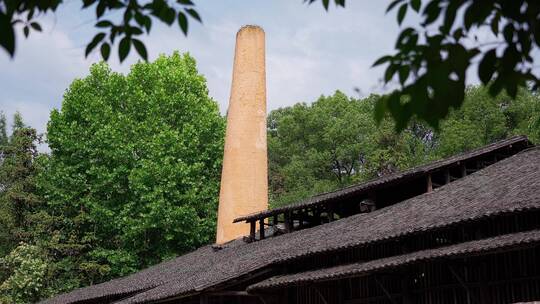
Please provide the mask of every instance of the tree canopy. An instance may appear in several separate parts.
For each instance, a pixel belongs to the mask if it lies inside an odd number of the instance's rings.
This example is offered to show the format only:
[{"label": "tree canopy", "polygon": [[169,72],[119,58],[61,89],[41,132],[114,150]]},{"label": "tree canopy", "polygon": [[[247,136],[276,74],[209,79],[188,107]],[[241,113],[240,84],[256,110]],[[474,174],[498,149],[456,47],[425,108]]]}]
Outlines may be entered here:
[{"label": "tree canopy", "polygon": [[219,113],[217,103],[209,97],[205,79],[197,71],[194,59],[188,55],[176,54],[169,57],[162,56],[153,63],[136,63],[127,75],[112,72],[105,63],[93,65],[89,76],[74,81],[65,94],[61,109],[52,111],[47,130],[47,137],[51,155],[44,160],[43,169],[38,178],[38,186],[47,202],[49,214],[57,219],[50,230],[53,237],[49,246],[54,247],[61,262],[72,265],[76,271],[63,273],[76,285],[85,285],[129,273],[146,266],[194,249],[212,239],[214,234],[223,144],[224,121]]},{"label": "tree canopy", "polygon": [[540,98],[526,90],[519,90],[514,101],[508,95],[502,94],[495,98],[490,96],[488,88],[479,86],[466,88],[464,105],[460,109],[451,111],[449,117],[442,122],[440,128],[436,130],[421,122],[413,121],[400,133],[395,133],[395,122],[386,116],[377,127],[372,114],[373,110],[383,97],[374,95],[363,99],[349,98],[339,91],[331,96],[322,96],[310,105],[302,103],[270,112],[268,119],[269,178],[271,205],[277,206],[297,201],[322,192],[328,191],[407,168],[478,147],[517,134],[526,134],[534,142],[540,142]]}]

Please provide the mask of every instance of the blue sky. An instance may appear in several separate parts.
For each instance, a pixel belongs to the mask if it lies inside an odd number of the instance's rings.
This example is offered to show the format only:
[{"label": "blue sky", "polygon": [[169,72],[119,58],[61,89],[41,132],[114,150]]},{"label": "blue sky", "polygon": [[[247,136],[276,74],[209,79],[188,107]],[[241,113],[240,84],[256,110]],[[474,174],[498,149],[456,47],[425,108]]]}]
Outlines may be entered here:
[{"label": "blue sky", "polygon": [[[379,56],[392,51],[394,42],[399,29],[393,12],[385,16],[386,1],[372,1],[364,0],[348,1],[345,9],[332,7],[329,12],[325,12],[320,2],[307,6],[302,0],[236,0],[220,1],[202,0],[195,2],[205,24],[191,22],[188,38],[183,36],[176,24],[171,28],[155,24],[150,35],[145,40],[151,61],[161,53],[170,54],[176,50],[190,53],[197,61],[200,72],[207,78],[210,94],[219,104],[223,114],[226,110],[231,79],[235,33],[244,24],[256,24],[262,26],[266,33],[268,110],[291,105],[297,102],[312,102],[322,94],[328,95],[339,89],[352,96],[359,96],[353,89],[358,86],[363,95],[384,91],[381,81],[382,70],[369,68]],[[81,1],[67,1],[65,5],[54,15],[49,15],[42,18],[43,33],[36,33],[26,40],[19,35],[17,43],[17,52],[14,59],[10,59],[5,52],[0,52],[0,109],[10,116],[16,111],[21,112],[27,123],[44,133],[51,109],[60,107],[64,91],[74,79],[87,76],[89,66],[101,59],[96,53],[84,59],[84,47],[97,31],[93,27],[94,10],[80,11]],[[127,72],[137,58],[133,53],[123,64],[118,63],[116,51],[110,63],[114,71]]]}]

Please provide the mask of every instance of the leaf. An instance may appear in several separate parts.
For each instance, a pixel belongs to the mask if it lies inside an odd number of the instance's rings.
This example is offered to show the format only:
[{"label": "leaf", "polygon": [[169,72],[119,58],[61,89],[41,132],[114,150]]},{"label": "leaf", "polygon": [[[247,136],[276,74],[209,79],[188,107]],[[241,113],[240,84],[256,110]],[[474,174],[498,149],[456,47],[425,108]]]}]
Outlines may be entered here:
[{"label": "leaf", "polygon": [[393,57],[389,55],[387,55],[382,57],[381,57],[374,62],[376,63],[373,63],[372,67],[374,67],[382,64],[391,60]]},{"label": "leaf", "polygon": [[184,5],[189,5],[191,6],[195,4],[190,0],[177,0],[177,3]]},{"label": "leaf", "polygon": [[26,25],[23,29],[24,36],[27,38],[29,34],[29,27],[27,26]]},{"label": "leaf", "polygon": [[169,7],[164,10],[160,16],[161,17],[160,19],[169,25],[170,25],[174,22],[176,14],[175,10]]},{"label": "leaf", "polygon": [[506,25],[503,30],[503,35],[507,43],[512,43],[514,35],[514,26],[510,23]]},{"label": "leaf", "polygon": [[492,31],[495,36],[498,36],[499,32],[499,24],[501,15],[498,11],[492,20],[491,21],[491,25],[490,23],[491,29]]},{"label": "leaf", "polygon": [[112,22],[111,22],[107,20],[105,20],[97,22],[95,26],[101,28],[107,27],[111,27],[113,26]]},{"label": "leaf", "polygon": [[131,44],[131,39],[128,37],[124,37],[120,42],[118,50],[120,62],[123,62],[128,55],[130,50]]},{"label": "leaf", "polygon": [[495,65],[497,58],[496,53],[496,49],[492,49],[484,54],[484,56],[479,65],[478,70],[478,74],[481,81],[485,84],[487,84],[491,79],[495,70]]},{"label": "leaf", "polygon": [[392,64],[388,66],[385,72],[384,80],[387,84],[392,78],[396,71],[396,65]]},{"label": "leaf", "polygon": [[185,9],[185,10],[191,17],[195,19],[201,23],[202,23],[202,20],[197,12],[193,9],[189,8],[190,9]]},{"label": "leaf", "polygon": [[11,23],[8,17],[0,11],[0,33],[3,33],[0,36],[0,44],[8,53],[12,58],[15,52],[15,34]]},{"label": "leaf", "polygon": [[102,58],[106,61],[107,61],[110,55],[110,45],[106,42],[101,45],[101,52]]},{"label": "leaf", "polygon": [[329,0],[322,0],[322,3],[325,10],[328,10],[329,6]]},{"label": "leaf", "polygon": [[423,14],[425,17],[423,24],[425,26],[430,24],[437,20],[441,12],[441,8],[439,5],[439,1],[432,1],[428,3],[428,4],[424,9]]},{"label": "leaf", "polygon": [[452,29],[453,25],[455,21],[456,15],[460,5],[459,2],[453,1],[455,2],[450,2],[450,4],[446,7],[446,11],[445,11],[443,24],[441,30],[445,34],[450,32]]},{"label": "leaf", "polygon": [[152,19],[150,17],[146,16],[145,17],[145,25],[144,23],[147,33],[149,33],[150,32],[152,24]]},{"label": "leaf", "polygon": [[404,1],[405,0],[393,0],[395,1],[391,2],[389,6],[387,7],[386,12],[387,14],[390,11],[400,3]]},{"label": "leaf", "polygon": [[399,72],[399,80],[402,85],[404,84],[408,77],[410,73],[410,68],[408,65],[404,65],[400,67]]},{"label": "leaf", "polygon": [[143,42],[137,39],[132,39],[132,42],[136,50],[141,57],[146,61],[148,60],[148,57],[146,48]]},{"label": "leaf", "polygon": [[463,38],[464,37],[463,30],[462,28],[459,28],[455,30],[453,34],[453,37],[457,43],[461,38]]},{"label": "leaf", "polygon": [[533,31],[534,35],[534,39],[537,46],[540,47],[540,22],[536,22],[535,26],[534,24],[535,30]]},{"label": "leaf", "polygon": [[96,8],[96,18],[99,19],[104,14],[106,7],[106,1],[108,0],[100,0]]},{"label": "leaf", "polygon": [[178,12],[178,23],[181,29],[185,36],[187,36],[188,30],[188,22],[187,18],[183,12]]},{"label": "leaf", "polygon": [[400,26],[404,19],[405,18],[408,6],[405,2],[400,8],[397,15],[397,20]]},{"label": "leaf", "polygon": [[41,26],[37,22],[34,22],[30,23],[30,26],[35,30],[41,32],[42,30]]},{"label": "leaf", "polygon": [[96,2],[96,0],[83,0],[83,7],[81,8],[86,8],[90,6]]},{"label": "leaf", "polygon": [[85,52],[85,57],[87,57],[92,50],[96,47],[98,43],[102,41],[105,36],[105,33],[98,33],[87,46]]},{"label": "leaf", "polygon": [[414,11],[419,12],[421,7],[421,0],[411,0],[410,3],[411,6]]}]

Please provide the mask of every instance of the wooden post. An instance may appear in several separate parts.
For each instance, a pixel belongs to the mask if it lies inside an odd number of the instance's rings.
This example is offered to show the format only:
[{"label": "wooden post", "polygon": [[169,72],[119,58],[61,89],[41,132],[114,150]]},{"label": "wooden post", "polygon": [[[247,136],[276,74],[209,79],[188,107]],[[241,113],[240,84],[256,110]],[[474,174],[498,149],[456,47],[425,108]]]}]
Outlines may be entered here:
[{"label": "wooden post", "polygon": [[433,188],[432,180],[431,175],[432,174],[428,174],[427,179],[427,192],[432,192]]},{"label": "wooden post", "polygon": [[273,233],[274,237],[276,235],[278,231],[278,226],[277,228],[278,222],[278,216],[277,214],[273,216]]},{"label": "wooden post", "polygon": [[253,221],[250,221],[250,237],[251,241],[255,241],[256,225],[256,224],[255,220],[251,220]]},{"label": "wooden post", "polygon": [[444,172],[444,177],[445,181],[444,179],[445,184],[446,184],[450,183],[451,179],[450,178],[450,173],[449,169],[446,169]]},{"label": "wooden post", "polygon": [[208,299],[207,295],[205,295],[201,294],[199,300],[200,298],[200,304],[208,304]]},{"label": "wooden post", "polygon": [[465,177],[467,175],[467,171],[466,166],[463,162],[463,164],[461,164],[461,177]]},{"label": "wooden post", "polygon": [[284,213],[284,217],[285,231],[287,233],[291,232],[293,228],[291,222],[291,218],[289,210]]},{"label": "wooden post", "polygon": [[260,240],[264,239],[265,238],[264,223],[264,218],[262,218],[259,220],[260,230],[259,229],[260,236]]}]

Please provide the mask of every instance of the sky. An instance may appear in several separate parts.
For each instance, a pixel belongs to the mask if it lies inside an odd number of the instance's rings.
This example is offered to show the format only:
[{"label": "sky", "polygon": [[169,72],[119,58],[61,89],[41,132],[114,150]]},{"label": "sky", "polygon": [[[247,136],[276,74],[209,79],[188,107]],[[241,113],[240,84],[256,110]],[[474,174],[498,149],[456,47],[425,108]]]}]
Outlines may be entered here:
[{"label": "sky", "polygon": [[[159,25],[156,20],[149,36],[144,37],[151,61],[161,54],[171,55],[174,51],[188,52],[196,59],[199,72],[206,77],[210,95],[218,102],[222,114],[226,112],[231,82],[235,37],[237,31],[242,25],[255,24],[264,28],[266,35],[267,95],[268,111],[300,102],[313,102],[321,95],[328,95],[340,90],[351,96],[357,97],[385,91],[381,79],[383,68],[371,68],[372,63],[381,56],[392,52],[394,43],[399,30],[394,13],[384,14],[388,1],[371,1],[365,0],[347,1],[347,8],[337,8],[332,6],[328,13],[322,7],[321,0],[309,6],[302,0],[234,0],[220,1],[202,0],[194,2],[204,24],[191,21],[188,37],[184,37],[176,23],[171,27]],[[98,51],[85,58],[83,49],[97,31],[93,26],[95,22],[95,14],[93,9],[81,11],[81,0],[66,1],[54,15],[50,14],[40,18],[44,33],[33,33],[27,40],[18,35],[16,56],[12,59],[0,49],[0,108],[8,117],[8,122],[17,110],[21,113],[26,123],[41,132],[45,131],[51,109],[61,107],[63,94],[73,80],[88,75],[90,65],[101,60]],[[125,62],[119,63],[116,50],[112,50],[109,62],[113,70],[125,73],[129,72],[130,65],[139,60],[133,51]]]}]

